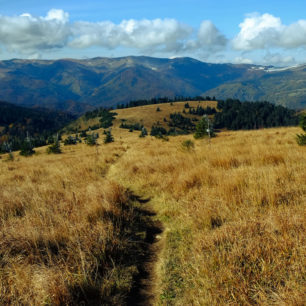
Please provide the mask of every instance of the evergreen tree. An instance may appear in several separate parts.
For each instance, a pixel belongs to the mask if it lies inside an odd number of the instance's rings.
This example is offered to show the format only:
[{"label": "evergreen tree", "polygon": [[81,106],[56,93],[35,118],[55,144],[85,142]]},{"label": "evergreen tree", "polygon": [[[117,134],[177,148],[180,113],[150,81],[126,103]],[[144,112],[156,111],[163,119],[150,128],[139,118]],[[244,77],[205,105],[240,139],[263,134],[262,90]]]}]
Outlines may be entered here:
[{"label": "evergreen tree", "polygon": [[35,153],[34,148],[34,146],[30,138],[28,133],[27,132],[27,136],[23,143],[22,142],[21,148],[20,155],[25,156],[30,156],[34,154]]},{"label": "evergreen tree", "polygon": [[57,138],[54,143],[50,145],[47,149],[47,153],[50,154],[58,154],[62,153],[60,146],[60,143]]},{"label": "evergreen tree", "polygon": [[148,134],[148,133],[145,127],[143,127],[139,136],[140,137],[142,138],[147,136]]},{"label": "evergreen tree", "polygon": [[82,138],[87,137],[87,135],[86,130],[83,130],[82,132],[81,130],[80,137],[84,137]]},{"label": "evergreen tree", "polygon": [[196,128],[195,135],[194,133],[194,138],[198,139],[207,136],[213,137],[214,135],[214,133],[212,125],[208,117],[207,116],[203,116],[201,120],[197,123]]},{"label": "evergreen tree", "polygon": [[74,137],[70,135],[70,136],[67,137],[64,141],[64,145],[76,145],[79,140],[78,137]]},{"label": "evergreen tree", "polygon": [[[298,134],[296,135],[296,139],[298,144],[303,146],[306,145],[306,135],[305,133],[303,134]],[[304,131],[306,132],[306,115],[305,113],[301,115],[300,120],[300,126],[303,130]]]},{"label": "evergreen tree", "polygon": [[113,142],[114,140],[113,136],[112,135],[110,130],[108,131],[106,131],[105,138],[104,137],[104,141],[105,145],[107,143]]},{"label": "evergreen tree", "polygon": [[89,135],[87,135],[86,140],[87,145],[93,146],[97,144],[97,140],[99,137],[98,133],[93,133]]},{"label": "evergreen tree", "polygon": [[303,130],[304,131],[306,132],[306,113],[303,113],[300,118],[300,126]]}]

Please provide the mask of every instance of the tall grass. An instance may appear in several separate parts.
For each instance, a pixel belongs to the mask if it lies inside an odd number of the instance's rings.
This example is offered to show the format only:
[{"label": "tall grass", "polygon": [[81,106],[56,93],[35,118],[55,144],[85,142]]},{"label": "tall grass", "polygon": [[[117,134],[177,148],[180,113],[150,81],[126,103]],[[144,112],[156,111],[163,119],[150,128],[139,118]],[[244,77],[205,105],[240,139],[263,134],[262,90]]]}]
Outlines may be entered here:
[{"label": "tall grass", "polygon": [[162,248],[152,272],[156,284],[151,289],[156,298],[154,303],[165,305],[222,305],[226,304],[261,305],[302,305],[305,301],[305,224],[306,162],[305,149],[294,142],[298,128],[282,128],[253,131],[223,132],[209,142],[205,140],[196,140],[193,150],[184,150],[181,144],[192,136],[172,137],[167,143],[151,137],[140,139],[136,134],[121,130],[115,126],[113,131],[116,142],[96,149],[81,144],[71,148],[65,147],[62,156],[52,156],[42,153],[27,159],[20,156],[11,162],[0,161],[0,298],[1,304],[69,304],[86,303],[123,304],[133,285],[139,262],[145,260],[143,247],[147,230],[142,226],[148,220],[141,216],[127,188],[151,198],[151,205],[165,229],[160,238]]},{"label": "tall grass", "polygon": [[205,140],[196,141],[194,151],[181,150],[181,142],[189,137],[177,137],[164,144],[157,140],[147,139],[142,142],[135,142],[127,155],[123,157],[118,168],[111,169],[113,177],[119,177],[128,184],[153,196],[154,206],[166,228],[164,238],[165,247],[161,255],[159,265],[159,303],[167,305],[220,305],[229,304],[302,305],[305,301],[305,229],[306,159],[305,150],[293,142],[297,128],[282,128],[253,131],[224,132],[209,142]]},{"label": "tall grass", "polygon": [[30,158],[21,158],[12,162],[0,162],[0,305],[39,305],[50,304],[54,305],[99,304],[123,304],[133,286],[133,279],[137,272],[139,256],[143,256],[143,239],[134,232],[146,230],[139,228],[139,223],[143,228],[146,221],[140,215],[135,213],[128,191],[120,185],[105,178],[109,164],[114,162],[127,150],[121,145],[111,145],[106,152],[101,147],[99,156],[94,148],[88,148],[84,145],[79,145],[72,150],[67,147],[61,156],[48,156],[44,153]]}]

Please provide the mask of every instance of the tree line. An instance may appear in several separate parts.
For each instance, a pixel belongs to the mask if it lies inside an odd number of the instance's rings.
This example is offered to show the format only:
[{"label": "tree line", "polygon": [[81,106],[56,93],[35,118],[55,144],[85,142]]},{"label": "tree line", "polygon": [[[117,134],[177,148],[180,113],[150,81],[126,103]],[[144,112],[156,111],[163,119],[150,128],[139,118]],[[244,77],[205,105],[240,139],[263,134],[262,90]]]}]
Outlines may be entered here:
[{"label": "tree line", "polygon": [[299,120],[295,111],[282,106],[272,104],[268,102],[242,102],[237,99],[218,100],[217,107],[219,111],[214,116],[214,124],[215,128],[226,128],[230,130],[251,129],[255,129],[285,126],[296,126]]}]

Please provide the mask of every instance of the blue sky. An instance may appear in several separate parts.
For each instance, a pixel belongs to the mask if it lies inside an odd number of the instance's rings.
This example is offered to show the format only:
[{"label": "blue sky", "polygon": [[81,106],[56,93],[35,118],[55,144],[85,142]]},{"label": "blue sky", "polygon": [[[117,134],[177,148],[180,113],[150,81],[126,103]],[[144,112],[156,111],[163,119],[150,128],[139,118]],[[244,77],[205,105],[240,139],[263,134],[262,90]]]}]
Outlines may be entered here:
[{"label": "blue sky", "polygon": [[248,63],[283,66],[306,63],[306,0],[296,0],[286,1],[264,0],[201,1],[197,0],[151,0],[75,1],[0,0],[0,59],[19,58],[45,58],[109,56],[144,55],[163,57],[189,56],[205,61],[214,62]]}]

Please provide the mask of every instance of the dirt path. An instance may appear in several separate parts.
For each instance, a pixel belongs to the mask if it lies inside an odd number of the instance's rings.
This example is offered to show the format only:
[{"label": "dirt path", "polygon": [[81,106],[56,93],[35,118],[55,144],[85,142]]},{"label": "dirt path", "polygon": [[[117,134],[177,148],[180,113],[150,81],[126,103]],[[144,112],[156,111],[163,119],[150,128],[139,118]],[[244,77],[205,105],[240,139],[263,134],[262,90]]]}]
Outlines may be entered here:
[{"label": "dirt path", "polygon": [[117,158],[108,168],[105,174],[105,178],[116,181],[118,182],[129,190],[129,198],[132,204],[135,214],[140,221],[139,228],[136,229],[135,236],[136,236],[140,233],[145,233],[145,238],[143,241],[143,255],[138,259],[137,266],[138,272],[139,272],[133,281],[133,287],[128,296],[126,301],[126,305],[155,305],[157,298],[157,287],[156,285],[158,282],[156,270],[156,266],[162,247],[162,243],[161,239],[163,231],[163,226],[161,222],[156,219],[156,213],[153,211],[150,198],[145,198],[129,189],[129,186],[124,186],[118,175],[121,171],[116,171],[119,166],[119,160],[125,155],[129,153],[129,148],[124,153]]},{"label": "dirt path", "polygon": [[155,266],[157,262],[159,253],[161,248],[159,238],[163,231],[162,223],[153,220],[156,214],[149,209],[145,208],[150,204],[150,199],[144,199],[133,194],[132,195],[136,201],[141,205],[139,209],[139,214],[147,218],[147,222],[145,231],[146,233],[144,249],[144,253],[143,256],[138,264],[138,270],[139,272],[137,276],[134,280],[134,285],[127,299],[127,305],[154,305],[154,301],[156,300],[156,296],[155,292],[156,286],[156,279]]}]

